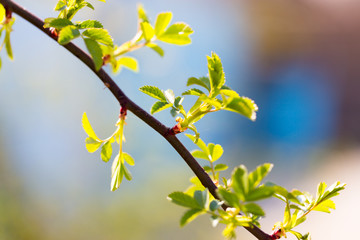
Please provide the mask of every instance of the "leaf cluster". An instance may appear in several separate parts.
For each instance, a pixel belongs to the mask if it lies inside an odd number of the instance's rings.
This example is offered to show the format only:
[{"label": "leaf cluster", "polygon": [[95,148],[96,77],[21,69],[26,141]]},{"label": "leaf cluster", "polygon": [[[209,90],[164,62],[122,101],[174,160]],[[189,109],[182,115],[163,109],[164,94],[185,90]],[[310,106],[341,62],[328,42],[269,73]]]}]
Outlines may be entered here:
[{"label": "leaf cluster", "polygon": [[196,85],[204,89],[192,88],[182,93],[182,96],[189,95],[197,97],[197,99],[189,111],[186,112],[182,104],[184,97],[176,97],[171,89],[164,91],[154,86],[144,86],[140,88],[140,91],[158,100],[151,108],[151,113],[153,114],[171,107],[171,114],[174,116],[181,114],[182,118],[177,118],[178,126],[180,132],[185,130],[188,128],[194,131],[197,137],[195,142],[199,135],[194,124],[207,114],[211,112],[222,110],[232,111],[240,114],[252,120],[256,120],[256,112],[258,109],[257,105],[249,98],[240,96],[237,92],[225,85],[225,75],[220,58],[214,53],[207,57],[208,67],[208,77],[202,77],[198,78],[192,77],[188,79],[187,86]]},{"label": "leaf cluster", "polygon": [[[5,35],[3,40],[0,46],[0,52],[5,45],[5,48],[8,56],[12,61],[13,59],[13,53],[11,45],[10,36],[11,31],[12,33],[12,25],[14,24],[15,20],[15,18],[14,17],[10,17],[10,18],[7,16],[6,11],[3,5],[1,3],[0,6],[0,43],[1,41],[1,40],[3,32],[5,32]],[[2,65],[1,57],[0,60],[0,70]]]},{"label": "leaf cluster", "polygon": [[85,141],[86,145],[86,149],[91,153],[96,152],[101,146],[101,158],[104,162],[108,162],[111,158],[113,152],[112,145],[115,141],[119,144],[119,152],[114,159],[112,165],[111,172],[112,170],[111,179],[111,191],[114,191],[119,188],[124,176],[129,182],[132,178],[130,171],[126,168],[125,161],[128,165],[132,166],[135,164],[134,159],[127,152],[123,152],[122,145],[125,138],[123,132],[125,121],[125,119],[121,117],[116,124],[117,128],[111,136],[106,139],[102,140],[98,138],[93,129],[87,117],[86,113],[84,113],[82,119],[82,125],[84,130],[88,136]]},{"label": "leaf cluster", "polygon": [[274,228],[281,229],[284,235],[288,232],[293,234],[300,240],[310,239],[310,233],[303,235],[293,230],[292,229],[305,221],[308,214],[312,211],[319,211],[323,212],[330,213],[331,209],[335,209],[335,203],[331,199],[339,194],[339,192],[345,188],[345,184],[340,184],[340,182],[337,182],[327,188],[326,183],[322,182],[318,184],[316,196],[314,197],[307,192],[302,192],[298,190],[287,191],[285,188],[278,186],[272,186],[275,191],[275,196],[285,202],[286,204],[283,221],[276,223]]}]

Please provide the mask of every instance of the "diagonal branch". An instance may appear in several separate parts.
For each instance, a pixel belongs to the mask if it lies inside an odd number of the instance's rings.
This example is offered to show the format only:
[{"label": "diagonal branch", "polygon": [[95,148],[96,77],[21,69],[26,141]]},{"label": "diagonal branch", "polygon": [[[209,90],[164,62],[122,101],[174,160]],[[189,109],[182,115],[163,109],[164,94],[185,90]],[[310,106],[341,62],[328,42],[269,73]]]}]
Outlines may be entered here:
[{"label": "diagonal branch", "polygon": [[[208,189],[213,196],[218,199],[216,192],[217,188],[209,176],[175,135],[169,134],[171,129],[164,125],[128,98],[125,94],[112,79],[102,68],[98,71],[95,70],[95,66],[91,57],[81,49],[71,42],[62,46],[78,58],[82,62],[90,68],[99,78],[111,92],[118,101],[120,105],[130,111],[152,128],[165,138],[185,161],[204,186]],[[32,24],[54,40],[57,41],[57,37],[48,29],[43,28],[44,22],[39,18],[14,2],[10,0],[0,0],[1,3],[9,13],[13,12]],[[254,225],[253,227],[246,227],[247,230],[260,240],[272,240],[271,236],[267,234]]]}]

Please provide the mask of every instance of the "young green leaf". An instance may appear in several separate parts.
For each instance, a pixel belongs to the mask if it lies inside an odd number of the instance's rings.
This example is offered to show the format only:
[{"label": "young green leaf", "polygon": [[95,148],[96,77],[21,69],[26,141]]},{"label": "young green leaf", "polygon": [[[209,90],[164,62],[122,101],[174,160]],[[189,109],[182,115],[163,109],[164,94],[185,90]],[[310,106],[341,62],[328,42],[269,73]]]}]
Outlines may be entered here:
[{"label": "young green leaf", "polygon": [[204,211],[200,209],[191,209],[187,211],[186,211],[184,215],[182,217],[180,221],[180,226],[182,227],[194,220],[196,217],[202,214],[204,214]]},{"label": "young green leaf", "polygon": [[200,96],[204,94],[201,90],[195,88],[191,88],[193,89],[190,89],[182,93],[182,95],[187,95]]},{"label": "young green leaf", "polygon": [[165,30],[169,24],[172,18],[172,12],[166,12],[158,14],[155,24],[155,34],[156,36],[160,36],[161,34],[165,32]]},{"label": "young green leaf", "polygon": [[210,81],[211,91],[214,92],[222,87],[225,83],[225,73],[224,75],[222,64],[220,59],[217,54],[213,53],[212,52],[211,57],[207,55],[208,65],[209,77]]},{"label": "young green leaf", "polygon": [[199,205],[194,198],[189,195],[182,192],[174,192],[170,194],[169,194],[167,198],[167,199],[176,204],[185,207],[199,209],[203,209]]},{"label": "young green leaf", "polygon": [[194,198],[200,207],[204,208],[206,207],[208,203],[208,199],[209,199],[207,190],[203,191],[195,191],[194,194]]},{"label": "young green leaf", "polygon": [[82,33],[83,35],[92,39],[100,43],[113,47],[113,40],[108,31],[108,30],[100,28],[89,28]]},{"label": "young green leaf", "polygon": [[141,22],[140,24],[142,32],[143,32],[143,35],[146,41],[151,41],[151,40],[153,37],[155,33],[154,34],[154,29],[149,22]]},{"label": "young green leaf", "polygon": [[82,124],[83,128],[89,137],[94,139],[98,141],[100,141],[100,140],[95,133],[88,119],[86,112],[84,112],[82,118]]},{"label": "young green leaf", "polygon": [[246,201],[257,201],[271,197],[274,193],[274,189],[272,187],[264,186],[260,186],[260,187],[250,190],[246,196]]},{"label": "young green leaf", "polygon": [[59,44],[64,45],[68,43],[72,40],[80,36],[80,32],[79,31],[76,27],[77,26],[70,25],[70,26],[63,27],[59,33],[59,35],[58,40]]},{"label": "young green leaf", "polygon": [[223,152],[223,148],[218,144],[216,145],[212,143],[211,142],[208,146],[209,151],[211,158],[211,162],[215,162],[216,161],[222,156]]},{"label": "young green leaf", "polygon": [[79,28],[77,29],[97,28],[103,28],[103,26],[99,21],[95,20],[84,20],[86,21],[79,22],[78,21],[76,26]]},{"label": "young green leaf", "polygon": [[123,157],[126,162],[130,165],[132,166],[135,165],[135,162],[133,158],[127,153],[123,152]]},{"label": "young green leaf", "polygon": [[5,46],[8,57],[12,60],[13,60],[13,54],[11,45],[10,36],[10,31],[6,31],[5,36],[4,43],[5,41]]},{"label": "young green leaf", "polygon": [[329,213],[331,212],[330,209],[335,209],[335,203],[330,199],[326,199],[328,200],[323,201],[319,204],[315,206],[312,210],[315,211],[319,211]]},{"label": "young green leaf", "polygon": [[160,101],[156,101],[158,102],[155,102],[151,108],[150,112],[152,113],[150,114],[154,114],[161,111],[166,109],[172,106],[172,104],[170,103]]},{"label": "young green leaf", "polygon": [[243,115],[254,121],[256,118],[256,112],[258,109],[257,105],[249,98],[245,97],[242,97],[238,98],[232,98],[226,105],[223,109],[226,110],[235,112]]},{"label": "young green leaf", "polygon": [[112,148],[111,141],[107,141],[102,147],[101,154],[101,158],[104,162],[108,162],[110,159],[112,155]]},{"label": "young green leaf", "polygon": [[92,57],[95,67],[96,71],[99,71],[103,64],[103,60],[102,56],[103,56],[102,50],[99,44],[95,40],[88,38],[84,38],[84,41],[87,48],[89,52]]},{"label": "young green leaf", "polygon": [[226,164],[217,164],[216,166],[215,164],[214,170],[217,171],[224,171],[229,168],[228,167]]},{"label": "young green leaf", "polygon": [[74,25],[70,20],[62,18],[56,18],[54,19],[53,19],[49,22],[47,26],[52,27],[57,29],[61,29],[67,26]]},{"label": "young green leaf", "polygon": [[6,11],[2,4],[0,4],[0,23],[2,23],[6,15]]},{"label": "young green leaf", "polygon": [[250,213],[257,216],[265,216],[265,212],[263,210],[258,204],[252,203],[248,203],[244,205],[243,205],[241,209],[244,213]]},{"label": "young green leaf", "polygon": [[193,31],[190,27],[190,26],[185,23],[176,23],[172,25],[164,32],[161,35],[157,36],[159,40],[167,43],[179,45],[183,45],[190,44],[192,39],[188,36],[193,33]]},{"label": "young green leaf", "polygon": [[235,168],[232,174],[232,180],[233,188],[235,192],[240,199],[241,200],[245,202],[248,191],[248,175],[246,167],[243,165],[238,166],[240,167]]},{"label": "young green leaf", "polygon": [[157,53],[162,57],[164,56],[164,51],[161,47],[154,43],[150,42],[145,45],[150,48]]},{"label": "young green leaf", "polygon": [[136,59],[132,57],[128,57],[128,56],[126,57],[122,57],[118,59],[118,62],[117,60],[119,66],[123,66],[135,72],[138,72],[139,68],[138,70],[138,63]]},{"label": "young green leaf", "polygon": [[236,194],[229,191],[221,187],[218,190],[217,188],[217,192],[220,198],[226,202],[229,206],[234,207],[238,209],[242,208],[241,207],[240,204],[240,200]]},{"label": "young green leaf", "polygon": [[208,160],[209,162],[209,156],[204,152],[199,150],[195,150],[190,153],[192,154],[194,158],[198,158]]},{"label": "young green leaf", "polygon": [[158,88],[154,86],[144,86],[139,89],[139,90],[144,93],[148,95],[161,101],[166,102],[166,99],[164,93]]},{"label": "young green leaf", "polygon": [[98,140],[91,137],[87,137],[85,141],[86,145],[86,149],[91,153],[95,152],[95,151],[99,149],[102,144],[103,143],[98,141]]},{"label": "young green leaf", "polygon": [[126,167],[124,163],[121,163],[121,166],[124,172],[124,174],[125,178],[129,181],[132,180],[132,176],[128,169]]},{"label": "young green leaf", "polygon": [[261,182],[267,175],[271,170],[274,164],[266,163],[265,164],[258,166],[255,170],[248,174],[250,175],[248,176],[249,182],[249,190],[251,190],[257,187]]},{"label": "young green leaf", "polygon": [[66,1],[62,0],[59,0],[57,4],[54,9],[56,11],[61,11],[65,9],[66,9],[67,5],[66,7]]},{"label": "young green leaf", "polygon": [[205,88],[209,91],[210,91],[210,83],[209,78],[205,77],[195,78],[196,77],[192,77],[190,78],[189,78],[187,82],[187,86],[194,85],[196,85],[201,86]]},{"label": "young green leaf", "polygon": [[149,19],[144,8],[142,4],[138,4],[138,17],[140,22],[149,22]]}]

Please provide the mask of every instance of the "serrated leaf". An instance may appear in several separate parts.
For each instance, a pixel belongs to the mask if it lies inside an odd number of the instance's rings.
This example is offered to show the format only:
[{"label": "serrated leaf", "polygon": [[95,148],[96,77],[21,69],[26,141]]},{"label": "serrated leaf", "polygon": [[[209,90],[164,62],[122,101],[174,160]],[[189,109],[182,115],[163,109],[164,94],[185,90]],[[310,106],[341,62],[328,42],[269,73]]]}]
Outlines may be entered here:
[{"label": "serrated leaf", "polygon": [[164,95],[167,101],[168,102],[172,104],[174,104],[175,98],[175,96],[173,91],[174,90],[168,89],[164,92]]},{"label": "serrated leaf", "polygon": [[208,200],[208,195],[207,190],[203,191],[195,191],[194,194],[194,198],[200,207],[205,208],[207,204]]},{"label": "serrated leaf", "polygon": [[158,101],[159,102],[155,102],[151,108],[150,112],[152,113],[150,114],[154,114],[161,111],[166,109],[172,106],[172,104],[170,103]]},{"label": "serrated leaf", "polygon": [[83,35],[92,39],[100,43],[113,47],[113,40],[108,31],[108,30],[100,28],[90,28],[88,29],[87,29],[82,33]]},{"label": "serrated leaf", "polygon": [[253,121],[256,119],[256,112],[258,109],[257,105],[249,98],[245,97],[242,97],[238,98],[233,98],[227,102],[227,105],[222,109],[235,112],[243,115],[246,117],[247,117]]},{"label": "serrated leaf", "polygon": [[103,60],[102,56],[103,56],[102,50],[99,44],[95,40],[88,38],[84,38],[84,41],[87,48],[89,52],[92,57],[95,67],[96,71],[99,71],[100,69],[103,65]]},{"label": "serrated leaf", "polygon": [[112,148],[111,141],[109,141],[105,143],[102,147],[101,154],[101,158],[104,162],[108,162],[110,159],[112,155]]},{"label": "serrated leaf", "polygon": [[335,209],[335,203],[330,199],[326,199],[328,200],[323,201],[319,204],[315,206],[312,210],[315,211],[319,211],[329,213],[331,212],[330,209]]},{"label": "serrated leaf", "polygon": [[57,29],[61,29],[67,26],[74,25],[70,20],[62,18],[56,18],[52,20],[48,23],[49,28],[50,27],[52,27]]},{"label": "serrated leaf", "polygon": [[249,191],[246,196],[246,201],[257,201],[271,197],[274,193],[274,189],[272,187],[264,186],[260,186],[260,187],[250,190]]},{"label": "serrated leaf", "polygon": [[149,22],[141,22],[140,25],[141,29],[143,33],[144,38],[146,41],[150,41],[154,36],[155,32],[154,33],[154,29]]},{"label": "serrated leaf", "polygon": [[164,55],[164,51],[161,47],[154,43],[150,42],[151,43],[147,43],[146,46],[150,48],[160,55],[162,58]]},{"label": "serrated leaf", "polygon": [[226,202],[229,206],[234,207],[240,209],[240,200],[236,194],[228,191],[228,190],[225,189],[221,187],[218,190],[217,188],[217,192],[220,198]]},{"label": "serrated leaf", "polygon": [[138,67],[138,63],[136,59],[135,58],[126,56],[127,57],[122,57],[117,60],[117,62],[119,66],[123,66],[135,72],[137,72],[139,71]]},{"label": "serrated leaf", "polygon": [[261,182],[268,174],[271,170],[274,164],[266,163],[265,164],[258,166],[254,171],[250,172],[248,177],[249,181],[249,190],[256,188]]},{"label": "serrated leaf", "polygon": [[194,220],[196,217],[204,213],[203,210],[199,209],[191,209],[187,211],[186,211],[184,215],[182,217],[180,221],[180,226],[182,227]]},{"label": "serrated leaf", "polygon": [[71,25],[72,26],[67,26],[61,29],[61,30],[59,33],[59,35],[58,40],[59,44],[64,45],[68,43],[72,40],[80,36],[80,32],[79,31],[76,27]]},{"label": "serrated leaf", "polygon": [[172,12],[165,12],[158,14],[158,15],[156,19],[155,26],[155,34],[156,36],[160,36],[161,34],[165,32],[165,30],[169,24],[172,18]]},{"label": "serrated leaf", "polygon": [[188,36],[193,33],[193,31],[190,27],[190,26],[185,23],[179,22],[180,23],[175,23],[172,25],[164,32],[160,35],[157,36],[159,40],[170,44],[183,45],[190,44],[192,39]]},{"label": "serrated leaf", "polygon": [[79,29],[96,28],[103,28],[103,26],[99,21],[95,20],[84,20],[86,21],[78,22],[77,21],[77,26]]},{"label": "serrated leaf", "polygon": [[[236,91],[229,89],[221,89],[220,92],[221,93],[225,95],[225,96],[239,98],[240,96]],[[223,85],[222,87],[224,87]]]},{"label": "serrated leaf", "polygon": [[144,86],[138,89],[140,90],[140,91],[152,97],[161,101],[165,102],[166,100],[164,93],[157,87],[153,86]]},{"label": "serrated leaf", "polygon": [[198,204],[194,198],[189,195],[182,192],[172,192],[174,193],[169,194],[167,199],[174,203],[180,206],[186,207],[190,208],[201,209],[201,208]]},{"label": "serrated leaf", "polygon": [[89,137],[94,139],[98,141],[100,141],[100,140],[95,133],[88,119],[86,112],[84,112],[82,118],[82,125],[84,130]]},{"label": "serrated leaf", "polygon": [[204,94],[201,90],[195,88],[191,88],[193,89],[190,89],[182,93],[182,95],[189,95],[200,96]]},{"label": "serrated leaf", "polygon": [[211,162],[215,162],[216,161],[221,157],[223,153],[223,149],[221,145],[217,144],[215,145],[211,143],[208,146],[210,157],[211,155]]},{"label": "serrated leaf", "polygon": [[220,59],[217,54],[213,53],[212,52],[211,57],[207,55],[208,65],[209,77],[211,89],[212,92],[214,92],[222,87],[225,83],[225,73],[224,75],[222,64]]},{"label": "serrated leaf", "polygon": [[265,216],[265,212],[263,210],[258,204],[252,203],[248,203],[244,205],[243,205],[241,209],[244,213],[250,213],[257,216]]},{"label": "serrated leaf", "polygon": [[233,188],[235,192],[242,201],[245,201],[248,191],[248,175],[246,167],[243,165],[238,166],[240,167],[235,168],[232,174],[232,180]]},{"label": "serrated leaf", "polygon": [[206,96],[207,95],[203,95],[198,98],[203,101],[203,102],[208,104],[218,109],[222,108],[222,103],[219,99]]},{"label": "serrated leaf", "polygon": [[215,164],[214,170],[217,171],[224,171],[228,169],[228,166],[225,164],[217,164],[216,166]]},{"label": "serrated leaf", "polygon": [[102,142],[100,142],[97,140],[91,137],[87,137],[85,141],[86,145],[86,149],[91,153],[92,153],[99,149],[102,144]]},{"label": "serrated leaf", "polygon": [[127,153],[123,152],[123,157],[124,159],[128,164],[132,166],[135,165],[135,162],[134,159],[131,157],[132,156]]},{"label": "serrated leaf", "polygon": [[204,152],[199,150],[194,150],[190,153],[192,154],[194,158],[199,158],[207,160],[209,160],[209,159],[208,155]]},{"label": "serrated leaf", "polygon": [[192,77],[190,78],[189,78],[187,82],[187,86],[193,85],[197,85],[201,86],[205,88],[209,91],[210,91],[210,82],[208,78],[207,77],[203,77],[199,78]]},{"label": "serrated leaf", "polygon": [[333,197],[337,196],[341,190],[345,189],[345,185],[347,184],[340,184],[340,182],[336,182],[338,183],[335,183],[329,187],[328,188],[323,194],[319,201],[318,202],[324,201]]}]

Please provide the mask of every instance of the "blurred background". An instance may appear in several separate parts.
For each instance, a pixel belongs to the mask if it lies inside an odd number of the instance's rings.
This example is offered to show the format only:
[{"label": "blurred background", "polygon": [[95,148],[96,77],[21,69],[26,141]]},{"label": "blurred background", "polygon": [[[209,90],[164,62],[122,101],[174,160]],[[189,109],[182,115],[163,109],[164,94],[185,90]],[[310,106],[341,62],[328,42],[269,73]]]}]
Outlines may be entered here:
[{"label": "blurred background", "polygon": [[[127,95],[143,108],[149,110],[154,101],[137,90],[144,85],[156,85],[163,89],[173,88],[178,96],[186,89],[187,77],[207,75],[206,55],[216,52],[222,59],[228,85],[243,95],[254,99],[259,107],[258,117],[255,123],[230,112],[216,113],[201,120],[197,125],[203,141],[223,145],[225,152],[221,161],[233,167],[244,163],[250,170],[265,162],[275,163],[274,168],[268,179],[289,189],[297,188],[315,194],[317,184],[321,181],[331,184],[336,181],[347,182],[347,189],[334,199],[338,209],[331,214],[315,212],[297,230],[303,233],[310,231],[314,239],[352,239],[357,232],[360,164],[360,99],[358,95],[360,88],[360,14],[360,2],[356,0],[242,1],[219,1],[209,0],[187,1],[143,0],[144,7],[154,22],[158,12],[173,11],[173,22],[184,21],[195,30],[192,45],[182,47],[159,44],[165,49],[165,56],[161,58],[149,49],[143,49],[131,55],[139,59],[140,73],[135,73],[125,70],[113,77]],[[81,125],[81,117],[85,110],[98,136],[105,138],[113,132],[120,106],[102,83],[78,60],[53,41],[16,15],[12,39],[15,62],[9,62],[3,49],[1,56],[3,61],[0,77],[0,240],[61,239],[221,239],[222,226],[212,228],[208,217],[201,217],[184,228],[179,228],[179,220],[185,210],[170,203],[165,198],[172,191],[185,190],[192,173],[175,151],[155,132],[129,112],[127,121],[125,150],[134,157],[136,165],[130,168],[134,178],[132,182],[124,181],[117,192],[110,192],[110,163],[101,162],[99,151],[91,155],[86,151],[84,141],[86,137]],[[136,1],[107,1],[109,2],[90,1],[97,10],[82,10],[75,20],[100,19],[119,45],[132,38],[137,26]],[[43,19],[57,16],[52,10],[57,0],[18,0],[17,2]],[[261,202],[268,215],[261,223],[264,231],[270,232],[274,222],[281,221],[284,207],[279,200]],[[165,110],[155,116],[169,127],[176,123]],[[255,239],[249,233],[239,228],[238,239]],[[181,134],[179,137],[190,150],[197,147]],[[185,104],[191,104],[192,98],[188,97]],[[230,176],[230,170],[223,175]]]}]

